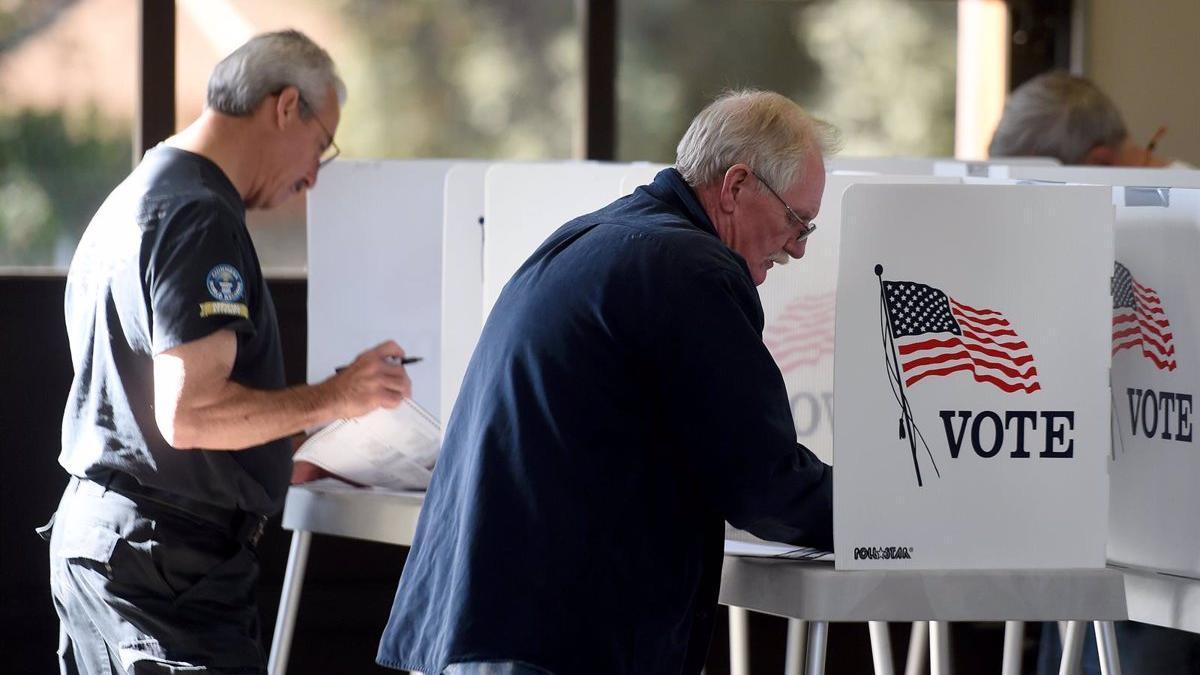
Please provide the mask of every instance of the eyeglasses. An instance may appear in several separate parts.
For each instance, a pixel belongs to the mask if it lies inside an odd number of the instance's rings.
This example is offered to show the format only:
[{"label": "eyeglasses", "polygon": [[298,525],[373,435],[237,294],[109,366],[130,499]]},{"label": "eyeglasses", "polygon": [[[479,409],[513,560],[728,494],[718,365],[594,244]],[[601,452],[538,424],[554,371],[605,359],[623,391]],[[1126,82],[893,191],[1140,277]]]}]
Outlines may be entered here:
[{"label": "eyeglasses", "polygon": [[340,155],[340,149],[334,140],[334,136],[325,126],[321,121],[315,110],[302,96],[298,98],[300,105],[307,109],[310,116],[326,134],[329,140],[329,144],[325,149],[319,161],[318,170],[322,169],[335,159]]},{"label": "eyeglasses", "polygon": [[803,241],[811,235],[817,228],[815,224],[810,221],[806,221],[797,214],[770,185],[753,168],[751,172],[757,179],[780,203],[785,208],[790,220],[792,220],[800,229],[800,233],[796,236],[795,241]]}]

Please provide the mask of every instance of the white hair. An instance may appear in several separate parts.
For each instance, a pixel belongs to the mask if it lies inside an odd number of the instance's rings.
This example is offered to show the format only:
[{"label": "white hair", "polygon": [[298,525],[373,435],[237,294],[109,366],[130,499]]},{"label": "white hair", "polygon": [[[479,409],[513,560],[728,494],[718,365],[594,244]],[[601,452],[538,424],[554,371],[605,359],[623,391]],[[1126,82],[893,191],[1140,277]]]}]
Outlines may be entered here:
[{"label": "white hair", "polygon": [[810,153],[817,152],[823,157],[836,151],[839,144],[839,135],[835,127],[811,116],[798,104],[775,92],[748,89],[725,92],[696,116],[677,146],[676,168],[690,186],[697,187],[719,181],[731,166],[737,163],[746,163],[776,190],[785,190],[803,177],[803,170]]},{"label": "white hair", "polygon": [[207,104],[214,111],[234,116],[249,116],[266,97],[277,93],[288,86],[296,86],[305,105],[301,105],[301,116],[307,117],[324,108],[330,87],[334,91],[339,105],[344,104],[347,96],[346,88],[327,52],[302,33],[294,29],[257,35],[231,53],[216,65],[208,81]]},{"label": "white hair", "polygon": [[1059,70],[1037,76],[1014,90],[1006,103],[1002,116],[989,146],[989,156],[996,157],[1041,156],[1056,158],[1066,164],[1078,164],[1097,146],[1116,147],[1127,137],[1126,127],[1114,103],[1089,80]]}]

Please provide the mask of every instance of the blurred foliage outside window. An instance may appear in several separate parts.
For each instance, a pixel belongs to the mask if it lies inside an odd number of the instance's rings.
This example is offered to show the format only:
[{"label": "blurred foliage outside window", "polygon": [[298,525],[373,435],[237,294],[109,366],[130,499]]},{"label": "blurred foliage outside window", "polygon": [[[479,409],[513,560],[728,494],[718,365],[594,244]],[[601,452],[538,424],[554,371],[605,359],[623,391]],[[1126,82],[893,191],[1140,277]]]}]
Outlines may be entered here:
[{"label": "blurred foliage outside window", "polygon": [[[180,0],[177,4],[177,123],[180,128],[191,122],[202,109],[208,74],[220,58],[257,32],[293,27],[302,30],[330,52],[349,91],[336,136],[344,159],[425,158],[570,159],[581,119],[581,43],[572,0],[219,0]],[[265,269],[278,273],[303,269],[306,257],[305,199],[299,198],[271,211],[250,212],[248,223]]]},{"label": "blurred foliage outside window", "polygon": [[625,0],[619,6],[618,85],[618,159],[673,163],[676,144],[695,114],[723,90],[749,87],[775,90],[797,101],[811,113],[836,125],[843,133],[845,156],[951,156],[954,138],[957,2],[944,0]]},{"label": "blurred foliage outside window", "polygon": [[[136,52],[136,14],[132,26],[120,27],[104,15],[118,4],[135,4],[106,0],[85,8],[68,0],[0,0],[0,266],[67,266],[83,227],[103,198],[129,170],[132,138],[131,116],[135,94],[132,73]],[[106,64],[131,69],[100,82],[93,80],[92,66],[101,55]],[[87,42],[103,42],[89,48]]]},{"label": "blurred foliage outside window", "polygon": [[[580,136],[581,46],[574,1],[565,0],[177,0],[177,122],[181,129],[201,111],[208,74],[218,60],[254,33],[291,27],[304,31],[329,50],[350,90],[337,137],[345,158],[419,158],[566,159]],[[778,90],[843,129],[846,154],[947,155],[953,150],[955,3],[945,0],[627,0],[619,5],[618,82],[618,159],[671,162],[679,136],[699,109],[723,89],[750,86]],[[129,171],[137,32],[136,3],[129,0],[0,0],[0,266],[66,266],[79,235],[103,198]],[[305,257],[304,199],[296,199],[282,209],[251,213],[250,225],[265,268],[302,270]]]}]

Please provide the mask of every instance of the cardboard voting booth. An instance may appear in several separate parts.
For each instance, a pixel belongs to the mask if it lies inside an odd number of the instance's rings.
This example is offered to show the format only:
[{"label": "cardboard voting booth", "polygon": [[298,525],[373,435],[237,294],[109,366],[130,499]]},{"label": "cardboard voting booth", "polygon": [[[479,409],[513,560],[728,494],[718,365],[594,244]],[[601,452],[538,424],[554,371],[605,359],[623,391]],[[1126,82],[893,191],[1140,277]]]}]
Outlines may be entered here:
[{"label": "cardboard voting booth", "polygon": [[1111,284],[1113,312],[1111,389],[1112,411],[1108,558],[1118,564],[1200,579],[1200,537],[1190,535],[1200,514],[1200,492],[1194,488],[1200,473],[1200,462],[1191,428],[1194,391],[1200,383],[1200,371],[1191,362],[1196,338],[1200,336],[1200,317],[1195,316],[1197,277],[1194,260],[1200,251],[1200,170],[1069,166],[1053,168],[1025,167],[992,167],[992,173],[1017,181],[1110,185],[1115,209],[1115,262]]},{"label": "cardboard voting booth", "polygon": [[933,165],[933,175],[965,178],[969,177],[982,178],[994,178],[1007,177],[1008,167],[1016,166],[1023,167],[1061,167],[1061,163],[1056,159],[1045,157],[1015,157],[987,160],[957,160],[947,159],[935,161]]},{"label": "cardboard voting booth", "polygon": [[442,364],[440,382],[441,401],[440,407],[443,426],[448,422],[470,359],[482,329],[483,312],[482,305],[484,221],[484,177],[491,164],[478,162],[452,166],[446,174],[441,286],[442,290],[441,341]]},{"label": "cardboard voting booth", "polygon": [[1200,189],[1117,187],[1112,190],[1116,207],[1116,258],[1112,282],[1112,389],[1114,412],[1111,483],[1109,558],[1118,563],[1200,579],[1200,488],[1200,438],[1195,408],[1200,391],[1200,283]]},{"label": "cardboard voting booth", "polygon": [[410,354],[424,357],[422,362],[409,367],[415,401],[438,417],[440,408],[440,335],[442,242],[445,176],[451,161],[338,161],[323,169],[316,189],[308,196],[308,380],[315,383],[333,374],[335,368],[351,361],[359,352],[392,338]]},{"label": "cardboard voting booth", "polygon": [[621,180],[620,195],[632,194],[638,187],[650,183],[660,171],[672,165],[639,162],[629,165]]},{"label": "cardboard voting booth", "polygon": [[996,178],[1029,181],[1055,182],[1117,186],[1139,186],[1200,188],[1200,170],[1188,169],[1133,168],[1117,167],[1067,166],[1050,166],[997,164],[989,167],[989,177]]},{"label": "cardboard voting booth", "polygon": [[1111,195],[1107,188],[1091,187],[947,185],[853,185],[844,192],[838,277],[834,379],[835,523],[836,565],[841,569],[966,569],[1097,568],[1105,565],[1109,407],[1108,376],[1112,315],[1109,287],[1113,261]]},{"label": "cardboard voting booth", "polygon": [[620,195],[621,182],[630,165],[591,162],[557,163],[496,163],[487,171],[485,179],[483,314],[488,314],[504,286],[517,270],[547,237],[569,220],[607,205]]}]

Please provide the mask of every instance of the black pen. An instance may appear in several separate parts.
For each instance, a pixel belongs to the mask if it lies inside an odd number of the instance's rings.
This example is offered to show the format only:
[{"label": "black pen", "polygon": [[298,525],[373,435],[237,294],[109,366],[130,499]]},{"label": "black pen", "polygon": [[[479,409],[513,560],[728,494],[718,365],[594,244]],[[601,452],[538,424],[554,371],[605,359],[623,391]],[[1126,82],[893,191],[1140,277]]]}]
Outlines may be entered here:
[{"label": "black pen", "polygon": [[[423,357],[417,356],[406,356],[396,360],[396,357],[389,356],[384,358],[389,364],[410,365],[423,361]],[[340,373],[348,366],[335,367],[335,373]]]}]

